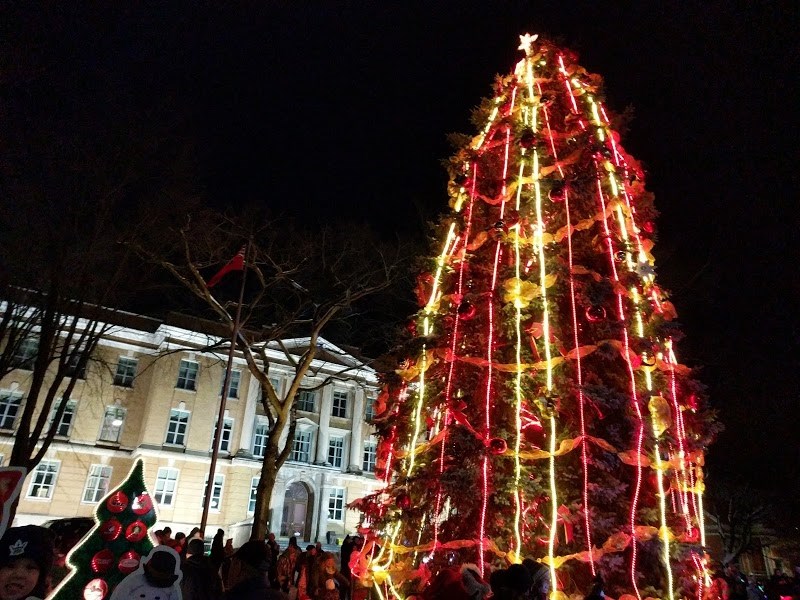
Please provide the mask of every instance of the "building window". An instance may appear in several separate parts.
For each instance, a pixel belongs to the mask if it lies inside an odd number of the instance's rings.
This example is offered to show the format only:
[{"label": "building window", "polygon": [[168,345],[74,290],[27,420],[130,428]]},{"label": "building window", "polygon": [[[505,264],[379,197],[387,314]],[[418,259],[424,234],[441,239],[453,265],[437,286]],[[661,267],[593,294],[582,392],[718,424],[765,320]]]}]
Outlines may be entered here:
[{"label": "building window", "polygon": [[74,349],[71,355],[67,360],[65,367],[65,374],[66,376],[78,379],[85,379],[86,363],[82,365],[80,364],[82,359],[82,352]]},{"label": "building window", "polygon": [[132,387],[138,365],[138,360],[133,358],[125,357],[119,357],[119,358],[114,379],[114,385],[125,387]]},{"label": "building window", "polygon": [[268,423],[264,420],[260,420],[256,423],[253,436],[252,451],[253,456],[257,458],[263,458],[265,455],[266,447],[268,439]]},{"label": "building window", "polygon": [[19,369],[32,370],[38,351],[38,338],[25,338],[20,342],[13,355],[11,361],[12,366]]},{"label": "building window", "polygon": [[364,416],[366,421],[372,421],[375,416],[375,403],[376,399],[373,397],[366,397],[365,402],[365,414]]},{"label": "building window", "polygon": [[297,409],[301,411],[310,412],[315,412],[315,405],[316,393],[315,391],[303,390],[298,393],[297,398]]},{"label": "building window", "polygon": [[347,414],[348,394],[347,392],[337,391],[333,391],[332,417],[346,418]]},{"label": "building window", "polygon": [[172,505],[175,493],[179,471],[176,469],[167,467],[163,467],[158,469],[154,496],[157,502],[162,505],[168,506]]},{"label": "building window", "polygon": [[83,498],[83,503],[97,503],[107,494],[109,487],[112,471],[112,467],[98,464],[92,464],[90,468],[88,477],[84,491]]},{"label": "building window", "polygon": [[[209,510],[218,512],[221,507],[221,500],[224,481],[224,475],[220,474],[215,474],[212,490],[211,501],[209,506]],[[207,486],[208,484],[208,477],[205,478],[203,492],[203,506],[205,502]]]},{"label": "building window", "polygon": [[106,408],[99,438],[102,441],[118,443],[119,441],[126,414],[126,410],[118,406],[111,406]]},{"label": "building window", "polygon": [[[232,370],[228,388],[228,393],[227,397],[233,399],[238,399],[241,379],[242,370]],[[224,380],[225,374],[223,371],[223,377],[222,386],[224,386]],[[224,390],[221,389],[221,395]]]},{"label": "building window", "polygon": [[269,380],[277,396],[281,397],[282,388],[281,383],[281,378],[275,377],[270,377]]},{"label": "building window", "polygon": [[[231,442],[234,419],[225,417],[223,421],[223,428],[220,442],[219,451],[230,453]],[[215,420],[214,429],[214,433],[210,445],[213,449],[213,440],[216,435],[217,423]]]},{"label": "building window", "polygon": [[181,360],[180,362],[178,378],[176,385],[177,388],[186,390],[195,391],[196,389],[196,382],[199,369],[199,364],[196,362],[188,360]]},{"label": "building window", "polygon": [[[76,401],[72,400],[68,400],[61,418],[56,429],[55,435],[60,436],[67,437],[70,435],[75,413]],[[63,398],[58,400],[52,412],[50,420],[50,427],[52,427],[58,410],[61,404],[64,401]]]},{"label": "building window", "polygon": [[311,431],[296,431],[294,441],[292,452],[290,457],[292,461],[309,463],[310,461],[310,453],[312,433]]},{"label": "building window", "polygon": [[28,498],[51,499],[52,497],[60,465],[59,461],[55,461],[43,460],[38,464],[33,472],[32,477],[27,494]]},{"label": "building window", "polygon": [[6,390],[0,392],[0,429],[13,429],[17,413],[21,403],[22,393],[13,392]]},{"label": "building window", "polygon": [[251,484],[249,500],[248,509],[248,513],[253,514],[255,511],[256,502],[257,498],[257,490],[259,481],[259,477],[253,477],[251,480]]},{"label": "building window", "polygon": [[343,463],[344,451],[344,437],[334,437],[332,436],[329,441],[328,456],[328,463],[337,468],[341,468]]},{"label": "building window", "polygon": [[377,442],[374,440],[368,440],[364,442],[364,448],[362,470],[365,472],[374,472],[376,463],[377,449]]},{"label": "building window", "polygon": [[330,492],[329,501],[329,510],[328,519],[334,521],[343,521],[345,498],[345,492],[344,488],[332,488]]},{"label": "building window", "polygon": [[165,443],[172,445],[185,445],[186,432],[188,427],[188,423],[190,412],[185,410],[177,409],[171,409]]}]

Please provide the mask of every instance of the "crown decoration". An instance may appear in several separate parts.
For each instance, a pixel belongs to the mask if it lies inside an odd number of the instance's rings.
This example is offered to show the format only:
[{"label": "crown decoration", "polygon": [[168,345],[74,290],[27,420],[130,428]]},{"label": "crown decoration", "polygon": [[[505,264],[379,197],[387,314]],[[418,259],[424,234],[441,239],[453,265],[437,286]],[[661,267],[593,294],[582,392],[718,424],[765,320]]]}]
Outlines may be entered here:
[{"label": "crown decoration", "polygon": [[19,538],[14,544],[9,546],[9,555],[13,557],[14,556],[18,556],[23,555],[28,544],[28,542],[24,542]]}]

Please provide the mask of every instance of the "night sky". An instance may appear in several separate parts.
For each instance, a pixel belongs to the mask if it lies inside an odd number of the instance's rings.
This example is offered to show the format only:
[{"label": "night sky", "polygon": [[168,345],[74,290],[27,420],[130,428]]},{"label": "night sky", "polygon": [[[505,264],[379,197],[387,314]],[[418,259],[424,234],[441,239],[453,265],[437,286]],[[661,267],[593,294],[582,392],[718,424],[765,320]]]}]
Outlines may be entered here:
[{"label": "night sky", "polygon": [[607,105],[618,113],[633,106],[633,117],[621,143],[645,165],[661,216],[655,252],[658,282],[671,292],[686,333],[678,357],[698,370],[727,428],[710,454],[711,474],[738,473],[763,486],[800,497],[800,436],[797,422],[800,340],[798,254],[798,71],[799,3],[701,2],[334,2],[157,3],[136,3],[137,8],[65,8],[62,3],[6,5],[0,19],[4,53],[0,84],[14,94],[3,94],[2,119],[47,118],[56,123],[107,123],[118,109],[170,119],[197,164],[197,187],[209,203],[222,209],[256,201],[314,224],[335,216],[372,224],[385,234],[424,235],[425,224],[447,209],[446,174],[439,162],[452,153],[445,136],[450,132],[474,133],[469,113],[490,90],[495,73],[508,73],[519,58],[518,35],[526,32],[546,34],[578,52],[584,67],[605,77]]}]

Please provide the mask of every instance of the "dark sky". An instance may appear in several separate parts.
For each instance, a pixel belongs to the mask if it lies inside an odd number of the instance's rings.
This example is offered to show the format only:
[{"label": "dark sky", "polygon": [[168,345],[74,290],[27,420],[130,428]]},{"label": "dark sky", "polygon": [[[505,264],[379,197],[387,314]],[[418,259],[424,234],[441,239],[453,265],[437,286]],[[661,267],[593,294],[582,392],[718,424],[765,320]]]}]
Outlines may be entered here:
[{"label": "dark sky", "polygon": [[584,67],[605,77],[608,106],[619,112],[631,105],[635,113],[622,145],[645,164],[661,215],[656,253],[659,282],[672,292],[687,335],[678,357],[699,370],[728,429],[710,455],[712,468],[752,475],[757,484],[787,489],[800,498],[800,436],[797,423],[800,340],[798,254],[798,92],[800,11],[796,2],[435,2],[335,2],[316,2],[137,3],[135,8],[64,8],[64,3],[26,4],[7,10],[2,22],[5,47],[21,68],[4,73],[2,81],[26,90],[28,105],[6,107],[0,118],[15,118],[18,111],[76,123],[106,122],[121,107],[146,115],[168,113],[195,154],[200,188],[212,204],[222,207],[256,201],[315,222],[334,216],[373,223],[389,236],[393,231],[424,232],[424,223],[446,209],[445,173],[439,162],[450,154],[446,133],[473,133],[469,113],[489,91],[495,73],[508,73],[518,59],[518,34],[545,33],[579,52]]}]

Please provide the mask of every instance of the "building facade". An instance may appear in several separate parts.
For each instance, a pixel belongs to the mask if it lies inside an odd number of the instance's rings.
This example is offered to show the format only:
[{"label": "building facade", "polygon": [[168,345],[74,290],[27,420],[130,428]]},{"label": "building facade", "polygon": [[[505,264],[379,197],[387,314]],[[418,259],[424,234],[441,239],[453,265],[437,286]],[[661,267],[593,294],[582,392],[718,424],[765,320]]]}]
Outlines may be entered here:
[{"label": "building facade", "polygon": [[[217,340],[213,336],[151,319],[131,316],[124,325],[112,327],[102,338],[75,387],[46,456],[24,482],[15,524],[40,523],[51,519],[92,515],[96,503],[125,478],[137,456],[144,460],[146,482],[159,510],[159,526],[187,532],[200,523],[228,353],[213,353],[205,350]],[[379,487],[374,474],[376,443],[369,421],[377,387],[376,373],[340,348],[323,340],[296,402],[297,425],[289,459],[282,468],[270,503],[270,531],[281,537],[296,535],[302,540],[330,542],[356,530],[361,516],[345,506]],[[209,534],[222,527],[238,544],[248,538],[255,504],[257,484],[267,438],[267,420],[260,401],[260,387],[241,356],[236,355],[225,405],[223,428],[208,521]],[[5,465],[12,448],[16,419],[21,414],[31,373],[21,355],[18,368],[0,381],[0,454]],[[307,339],[266,345],[270,378],[280,396],[293,379],[292,355],[307,348]],[[26,351],[35,353],[35,338],[31,339]]]}]

